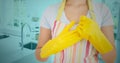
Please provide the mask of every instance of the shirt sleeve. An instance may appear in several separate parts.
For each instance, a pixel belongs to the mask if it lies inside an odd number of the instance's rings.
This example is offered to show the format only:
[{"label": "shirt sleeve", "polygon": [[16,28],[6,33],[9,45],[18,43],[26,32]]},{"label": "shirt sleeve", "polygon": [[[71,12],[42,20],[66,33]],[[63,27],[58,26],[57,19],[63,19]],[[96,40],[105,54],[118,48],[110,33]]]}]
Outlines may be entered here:
[{"label": "shirt sleeve", "polygon": [[51,28],[49,21],[47,17],[48,17],[48,7],[44,12],[40,20],[40,27],[43,27],[49,29]]},{"label": "shirt sleeve", "polygon": [[102,10],[103,10],[102,13],[102,21],[101,26],[107,26],[115,24],[113,22],[113,21],[111,13],[109,9],[106,5],[101,6],[103,7]]}]

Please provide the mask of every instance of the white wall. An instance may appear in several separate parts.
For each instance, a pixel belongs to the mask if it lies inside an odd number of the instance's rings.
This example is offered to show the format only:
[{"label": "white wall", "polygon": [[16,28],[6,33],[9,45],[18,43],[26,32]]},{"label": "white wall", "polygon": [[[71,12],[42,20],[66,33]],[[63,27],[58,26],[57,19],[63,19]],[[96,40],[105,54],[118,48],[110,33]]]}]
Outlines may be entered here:
[{"label": "white wall", "polygon": [[[0,11],[1,14],[2,12],[2,17],[0,17],[1,18],[2,18],[0,22],[2,21],[2,28],[0,28],[5,33],[7,33],[20,36],[21,27],[21,23],[28,23],[32,28],[33,30],[36,25],[39,26],[39,21],[37,22],[33,22],[32,19],[34,17],[36,17],[40,19],[41,16],[43,12],[48,5],[56,3],[60,1],[61,0],[51,0],[53,1],[47,0],[0,0],[2,4],[1,3],[0,5],[2,5],[2,11]],[[14,26],[15,22],[17,22],[16,24],[19,26]],[[15,1],[17,2],[14,2]],[[21,2],[22,1],[24,2]],[[18,21],[15,21],[16,20]]]}]

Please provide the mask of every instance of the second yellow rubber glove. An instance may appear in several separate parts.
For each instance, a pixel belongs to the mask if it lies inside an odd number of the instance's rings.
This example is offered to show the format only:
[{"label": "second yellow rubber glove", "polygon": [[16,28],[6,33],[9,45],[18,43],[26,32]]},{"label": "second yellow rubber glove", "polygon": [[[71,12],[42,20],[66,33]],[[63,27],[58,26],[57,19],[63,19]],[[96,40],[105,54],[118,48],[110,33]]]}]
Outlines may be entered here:
[{"label": "second yellow rubber glove", "polygon": [[78,30],[79,28],[79,33],[80,33],[82,38],[89,40],[90,42],[99,53],[104,54],[111,51],[113,48],[113,47],[108,40],[101,31],[97,23],[94,21],[86,17],[87,16],[83,16],[80,18],[80,22],[77,28]]},{"label": "second yellow rubber glove", "polygon": [[45,58],[51,55],[61,51],[66,48],[70,46],[71,46],[76,43],[80,40],[81,40],[81,39],[78,33],[77,34],[77,30],[70,30],[73,26],[74,25],[74,21],[73,21],[68,25],[67,25],[59,35],[51,40],[50,40],[42,47],[40,56],[42,57],[40,58]]}]

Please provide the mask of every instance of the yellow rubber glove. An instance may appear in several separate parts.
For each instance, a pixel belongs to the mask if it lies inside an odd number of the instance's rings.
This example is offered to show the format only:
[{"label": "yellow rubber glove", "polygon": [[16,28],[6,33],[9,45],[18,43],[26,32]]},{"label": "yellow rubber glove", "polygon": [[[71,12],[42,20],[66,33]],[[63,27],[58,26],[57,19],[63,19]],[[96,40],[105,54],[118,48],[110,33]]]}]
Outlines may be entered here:
[{"label": "yellow rubber glove", "polygon": [[104,54],[111,51],[113,48],[113,47],[108,40],[101,31],[97,23],[94,21],[90,19],[85,16],[82,16],[80,19],[80,21],[78,27],[76,29],[78,30],[79,28],[79,32],[81,35],[81,37],[85,39],[90,41],[90,42],[99,53]]},{"label": "yellow rubber glove", "polygon": [[48,41],[41,49],[41,53],[40,54],[41,58],[45,58],[51,55],[61,51],[66,48],[70,46],[71,46],[76,43],[80,40],[81,40],[81,39],[78,33],[75,33],[78,31],[74,30],[69,30],[73,27],[74,23],[73,21],[68,25],[67,25],[59,35],[55,38],[53,38],[53,39]]}]

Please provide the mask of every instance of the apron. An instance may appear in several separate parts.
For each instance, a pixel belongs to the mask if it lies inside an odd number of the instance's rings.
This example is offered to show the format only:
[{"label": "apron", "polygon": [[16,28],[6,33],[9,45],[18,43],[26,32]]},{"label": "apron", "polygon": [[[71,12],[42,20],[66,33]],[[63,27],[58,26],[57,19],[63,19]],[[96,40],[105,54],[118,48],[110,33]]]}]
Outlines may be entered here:
[{"label": "apron", "polygon": [[[55,54],[54,63],[98,63],[98,53],[90,43],[88,40],[83,40],[65,49],[60,52]],[[52,32],[52,38],[55,38],[64,28],[67,24],[64,23],[60,21],[60,17],[61,17],[63,9],[64,9],[65,3],[66,0],[63,0],[63,3],[62,3],[60,8],[59,9],[57,18],[54,22],[54,24],[51,30]],[[94,16],[90,17],[94,19],[95,17]],[[93,14],[93,12],[90,12],[90,14]],[[91,9],[93,8],[92,6]]]}]

